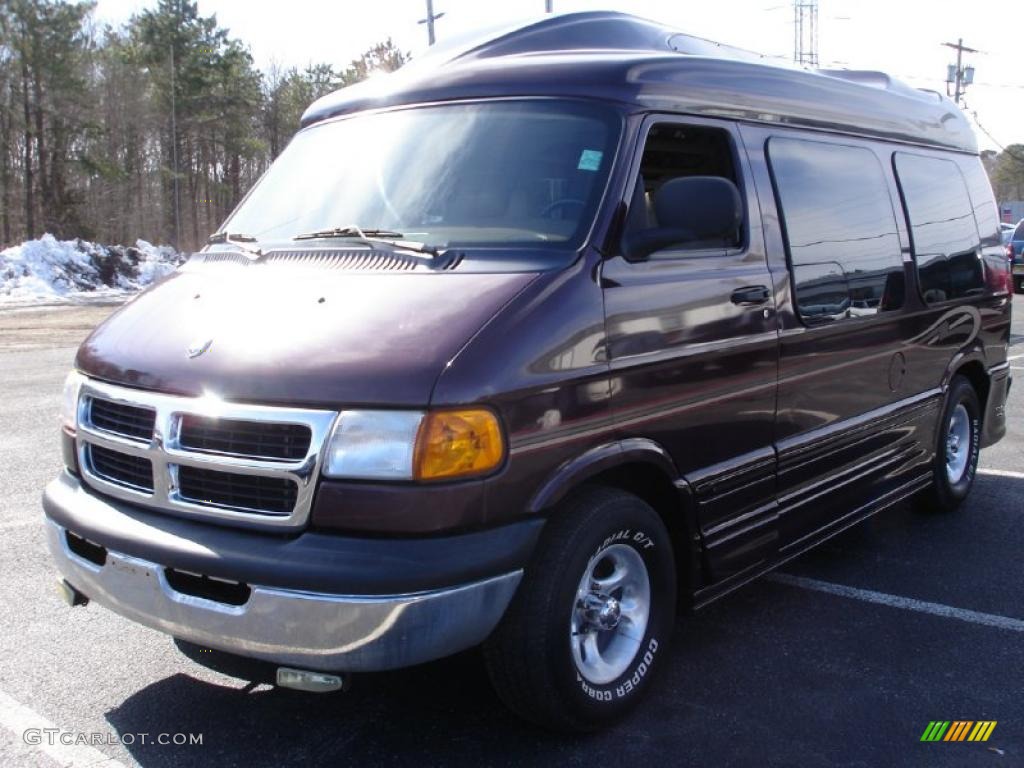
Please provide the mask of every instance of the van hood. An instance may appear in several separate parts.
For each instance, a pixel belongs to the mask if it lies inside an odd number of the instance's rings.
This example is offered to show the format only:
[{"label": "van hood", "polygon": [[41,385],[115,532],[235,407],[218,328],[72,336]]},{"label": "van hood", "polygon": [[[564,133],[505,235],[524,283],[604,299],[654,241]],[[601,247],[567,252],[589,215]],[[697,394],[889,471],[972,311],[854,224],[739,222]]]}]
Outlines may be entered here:
[{"label": "van hood", "polygon": [[213,395],[233,401],[331,408],[351,405],[427,406],[436,378],[469,338],[533,279],[537,273],[356,273],[325,270],[250,269],[208,266],[203,269],[183,269],[122,307],[91,334],[77,351],[76,366],[83,373],[112,383],[188,396]]}]

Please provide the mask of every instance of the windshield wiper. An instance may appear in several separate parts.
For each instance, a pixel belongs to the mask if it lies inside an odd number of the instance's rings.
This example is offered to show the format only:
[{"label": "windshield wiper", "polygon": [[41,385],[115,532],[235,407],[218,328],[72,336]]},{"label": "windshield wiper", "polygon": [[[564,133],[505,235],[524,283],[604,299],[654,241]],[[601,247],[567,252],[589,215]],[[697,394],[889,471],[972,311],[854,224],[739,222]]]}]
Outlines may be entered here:
[{"label": "windshield wiper", "polygon": [[207,244],[228,244],[236,246],[241,250],[256,257],[262,256],[262,250],[257,246],[249,245],[249,243],[256,243],[257,239],[250,235],[239,233],[218,232],[208,237]]},{"label": "windshield wiper", "polygon": [[365,229],[352,225],[349,226],[337,227],[296,235],[293,239],[305,239],[339,237],[356,237],[397,238],[399,239],[404,237],[403,233],[395,231],[382,229]]},{"label": "windshield wiper", "polygon": [[345,226],[305,233],[294,236],[294,240],[329,238],[352,238],[369,245],[380,244],[390,246],[394,248],[434,256],[438,255],[439,249],[435,246],[416,241],[404,240],[404,233],[381,229],[362,229],[356,225]]}]

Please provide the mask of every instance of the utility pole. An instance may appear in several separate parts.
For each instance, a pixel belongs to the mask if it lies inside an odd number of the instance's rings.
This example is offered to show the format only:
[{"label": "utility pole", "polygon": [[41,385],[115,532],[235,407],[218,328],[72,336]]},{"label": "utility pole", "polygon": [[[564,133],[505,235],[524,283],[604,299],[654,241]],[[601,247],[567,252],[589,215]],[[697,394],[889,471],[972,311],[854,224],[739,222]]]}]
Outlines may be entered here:
[{"label": "utility pole", "polygon": [[545,12],[549,14],[553,12],[553,0],[545,0]]},{"label": "utility pole", "polygon": [[[978,53],[978,51],[964,45],[961,37],[956,43],[943,42],[943,46],[952,48],[957,51],[957,57],[956,64],[947,65],[947,94],[953,98],[955,103],[959,105],[968,85],[973,84],[974,72],[974,67],[969,65],[963,67],[962,60],[963,53]],[[951,84],[954,88],[952,95],[949,91]]]},{"label": "utility pole", "polygon": [[427,16],[424,20],[419,20],[418,24],[426,24],[428,33],[428,45],[432,46],[435,42],[435,37],[434,22],[444,16],[444,12],[435,14],[433,10],[433,0],[426,0],[427,12]]},{"label": "utility pole", "polygon": [[794,47],[793,60],[797,65],[815,68],[819,67],[818,46],[818,0],[794,0],[793,4],[794,12]]}]

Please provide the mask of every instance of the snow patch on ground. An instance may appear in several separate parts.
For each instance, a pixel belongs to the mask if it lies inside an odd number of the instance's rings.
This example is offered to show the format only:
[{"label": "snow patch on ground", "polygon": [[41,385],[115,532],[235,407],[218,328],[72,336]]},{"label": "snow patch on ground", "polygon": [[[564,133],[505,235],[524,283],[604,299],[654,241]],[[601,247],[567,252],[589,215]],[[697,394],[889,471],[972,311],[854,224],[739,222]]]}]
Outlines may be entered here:
[{"label": "snow patch on ground", "polygon": [[115,300],[140,290],[174,271],[187,257],[166,246],[156,246],[139,239],[134,246],[108,246],[81,240],[59,241],[48,233],[39,239],[26,242],[0,251],[0,306],[25,305],[45,303],[73,303],[108,298]]}]

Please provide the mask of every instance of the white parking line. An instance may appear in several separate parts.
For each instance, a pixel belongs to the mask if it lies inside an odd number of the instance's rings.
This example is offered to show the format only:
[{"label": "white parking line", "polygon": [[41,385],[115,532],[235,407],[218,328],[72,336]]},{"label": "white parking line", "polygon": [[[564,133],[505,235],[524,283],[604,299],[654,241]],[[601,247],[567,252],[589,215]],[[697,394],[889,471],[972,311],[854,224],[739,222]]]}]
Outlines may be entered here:
[{"label": "white parking line", "polygon": [[[0,690],[0,725],[10,731],[24,744],[26,732],[40,735],[39,743],[27,747],[40,751],[66,768],[82,768],[86,766],[100,766],[104,768],[125,768],[124,764],[108,756],[91,746],[83,744],[61,743],[60,736],[55,735],[52,740],[48,738],[45,729],[51,729],[50,733],[57,733],[58,727]],[[61,729],[59,733],[67,733]]]},{"label": "white parking line", "polygon": [[1024,479],[1024,472],[1020,472],[1007,470],[989,469],[979,468],[976,474],[998,477],[1005,477],[1017,479]]},{"label": "white parking line", "polygon": [[839,596],[871,603],[923,613],[1001,629],[1024,633],[1024,620],[973,611],[937,603],[930,602],[869,590],[861,589],[780,572],[767,575],[767,580],[781,584]]}]

